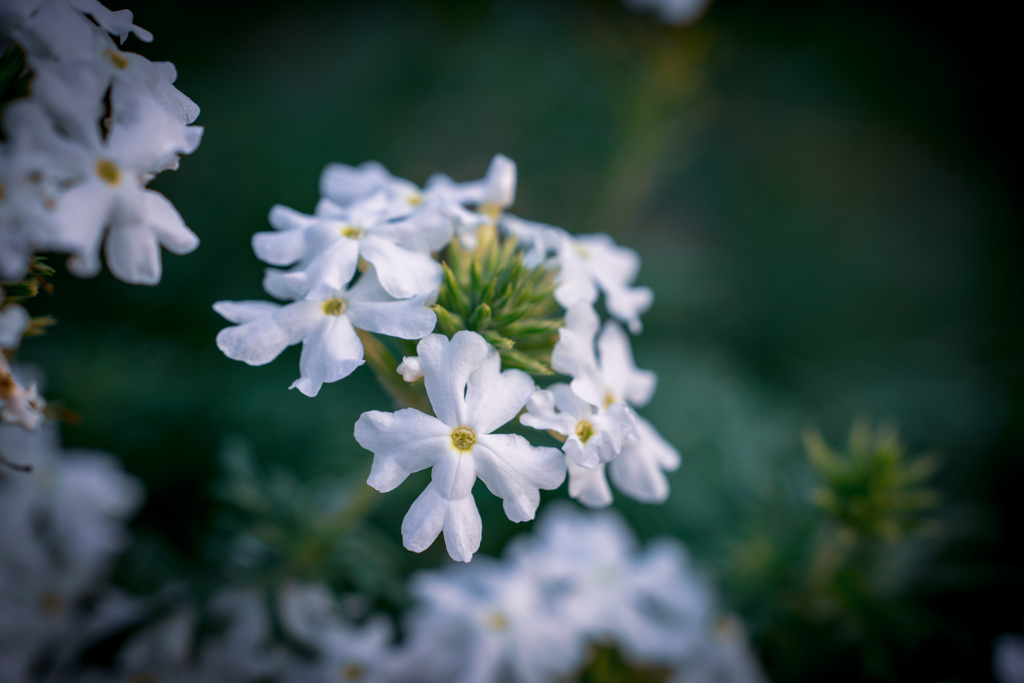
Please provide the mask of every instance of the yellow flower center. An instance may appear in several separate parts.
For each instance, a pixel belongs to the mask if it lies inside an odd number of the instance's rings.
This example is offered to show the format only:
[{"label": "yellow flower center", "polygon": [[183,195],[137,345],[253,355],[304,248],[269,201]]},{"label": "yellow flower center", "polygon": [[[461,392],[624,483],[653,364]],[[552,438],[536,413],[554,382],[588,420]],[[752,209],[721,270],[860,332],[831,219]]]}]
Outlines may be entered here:
[{"label": "yellow flower center", "polygon": [[341,680],[346,681],[354,681],[362,679],[364,677],[365,669],[360,663],[348,663],[343,668],[341,672]]},{"label": "yellow flower center", "polygon": [[487,626],[492,629],[498,631],[505,630],[509,624],[508,618],[503,614],[499,612],[492,612],[487,616],[486,621]]},{"label": "yellow flower center", "polygon": [[612,394],[610,391],[606,391],[604,399],[604,407],[606,408],[616,402],[616,398]]},{"label": "yellow flower center", "polygon": [[476,437],[473,431],[467,427],[457,427],[451,434],[451,439],[453,447],[460,451],[465,452],[471,451],[476,442]]},{"label": "yellow flower center", "polygon": [[585,444],[594,434],[594,430],[592,425],[589,421],[583,420],[578,423],[576,427],[575,432],[579,439]]},{"label": "yellow flower center", "polygon": [[589,251],[585,247],[578,243],[574,243],[573,248],[574,252],[582,258],[585,259],[589,259],[591,255]]},{"label": "yellow flower center", "polygon": [[407,197],[407,202],[412,206],[418,206],[422,204],[424,200],[423,196],[419,193],[415,193]]},{"label": "yellow flower center", "polygon": [[107,49],[103,53],[114,67],[120,70],[128,69],[129,64],[128,59],[121,53],[117,51]]},{"label": "yellow flower center", "polygon": [[337,316],[343,314],[347,308],[347,303],[344,299],[338,298],[332,298],[323,302],[322,307],[323,312],[327,315],[333,315]]},{"label": "yellow flower center", "polygon": [[357,227],[351,226],[347,226],[341,229],[340,234],[344,237],[357,240],[362,239],[365,235],[365,231]]},{"label": "yellow flower center", "polygon": [[121,179],[121,172],[117,165],[112,161],[105,158],[101,158],[96,162],[95,171],[98,177],[112,187],[117,185]]}]

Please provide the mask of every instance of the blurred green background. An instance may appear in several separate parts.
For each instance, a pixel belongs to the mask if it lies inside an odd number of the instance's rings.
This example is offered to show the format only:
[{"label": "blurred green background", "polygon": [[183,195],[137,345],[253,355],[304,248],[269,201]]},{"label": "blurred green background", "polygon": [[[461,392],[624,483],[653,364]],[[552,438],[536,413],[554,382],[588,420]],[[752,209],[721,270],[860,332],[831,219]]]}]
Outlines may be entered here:
[{"label": "blurred green background", "polygon": [[[27,342],[20,357],[45,369],[48,393],[85,419],[63,430],[67,444],[112,450],[147,484],[148,500],[135,525],[138,538],[160,538],[180,566],[202,565],[218,514],[210,483],[218,476],[217,451],[224,438],[243,437],[265,463],[281,463],[303,480],[363,471],[372,457],[355,443],[351,427],[363,410],[391,408],[366,367],[310,399],[286,388],[298,375],[298,347],[262,369],[229,360],[213,344],[223,322],[210,308],[216,300],[262,298],[261,269],[248,244],[274,202],[312,213],[325,163],[380,160],[396,174],[420,182],[437,170],[463,180],[480,177],[494,152],[506,153],[520,165],[516,214],[582,232],[606,231],[644,258],[639,282],[656,290],[656,301],[634,346],[638,364],[660,373],[658,394],[643,412],[684,455],[666,505],[647,506],[616,500],[642,537],[675,534],[719,584],[724,604],[747,618],[769,674],[777,681],[818,679],[987,680],[994,634],[1020,630],[1024,613],[1024,555],[1021,551],[1022,321],[1016,140],[998,100],[1013,78],[989,85],[1010,68],[999,49],[1009,21],[986,10],[954,17],[922,4],[720,2],[693,28],[670,28],[608,0],[312,2],[285,3],[138,2],[135,21],[157,35],[151,46],[129,41],[127,48],[178,65],[178,86],[201,106],[205,137],[198,151],[152,185],[169,196],[203,243],[187,258],[165,254],[165,276],[157,288],[131,287],[105,274],[87,282],[58,274],[55,296],[29,302],[32,314],[53,313],[60,323],[45,337]],[[869,627],[830,650],[795,641],[761,596],[769,584],[745,582],[733,549],[745,537],[776,534],[781,549],[801,522],[814,482],[800,441],[803,429],[816,426],[839,447],[856,415],[897,424],[912,453],[938,453],[943,537],[916,545],[893,604],[914,619]],[[377,502],[372,522],[396,540],[403,514],[426,481],[421,474]],[[527,528],[505,520],[498,501],[481,488],[477,497],[485,522],[483,552],[497,554],[510,536]],[[404,571],[444,562],[443,545],[420,555],[400,553]]]}]

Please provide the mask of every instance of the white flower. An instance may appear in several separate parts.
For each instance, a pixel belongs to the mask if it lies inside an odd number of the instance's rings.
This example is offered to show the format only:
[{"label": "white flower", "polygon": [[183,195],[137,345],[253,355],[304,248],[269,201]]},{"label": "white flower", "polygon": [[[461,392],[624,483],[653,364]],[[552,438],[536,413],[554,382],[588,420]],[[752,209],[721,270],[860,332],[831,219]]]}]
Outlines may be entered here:
[{"label": "white flower", "polygon": [[35,382],[29,382],[27,385],[18,378],[8,363],[4,355],[0,352],[0,422],[9,424],[18,425],[28,430],[35,430],[43,423],[46,401],[39,393]]},{"label": "white flower", "polygon": [[628,8],[635,11],[654,11],[662,21],[667,24],[680,26],[695,23],[705,12],[711,0],[623,0],[623,4]]},{"label": "white flower", "polygon": [[0,453],[12,461],[31,465],[34,471],[14,476],[0,476],[0,544],[4,549],[0,562],[0,653],[7,647],[22,651],[28,661],[47,642],[65,645],[85,634],[78,607],[81,600],[94,592],[128,539],[125,521],[141,503],[141,485],[123,472],[109,456],[87,452],[61,452],[54,427],[29,432],[19,427],[0,425]]},{"label": "white flower", "polygon": [[564,232],[557,248],[558,276],[558,285],[555,291],[555,298],[566,311],[578,303],[595,304],[599,290],[604,292],[606,308],[613,317],[627,324],[632,333],[637,334],[642,330],[640,315],[650,308],[653,302],[653,293],[648,287],[632,287],[640,266],[640,259],[635,251],[615,244],[608,235],[600,234],[573,236]]},{"label": "white flower", "polygon": [[297,296],[320,297],[325,291],[344,287],[353,278],[360,258],[373,265],[385,290],[394,297],[402,299],[431,293],[440,286],[442,275],[441,267],[430,255],[430,251],[441,248],[451,238],[450,226],[431,232],[415,221],[385,221],[386,199],[380,194],[347,209],[323,200],[318,207],[318,216],[308,216],[280,205],[273,206],[268,219],[276,231],[256,233],[253,237],[253,248],[258,258],[274,266],[301,265],[283,276],[283,283]]},{"label": "white flower", "polygon": [[[653,372],[636,369],[628,337],[618,325],[610,321],[605,324],[596,344],[600,357],[595,354],[594,341],[600,322],[596,312],[587,304],[579,304],[566,311],[565,326],[559,330],[559,337],[552,354],[552,367],[557,371],[574,377],[571,387],[575,394],[596,408],[608,407],[617,402],[632,406],[643,406],[649,401],[656,384],[656,377]],[[668,497],[669,487],[664,471],[678,468],[680,459],[677,450],[663,439],[654,427],[642,417],[636,415],[636,426],[625,440],[620,453],[607,466],[613,483],[626,494],[643,502],[662,502]],[[577,476],[586,476],[579,481],[580,500],[607,500],[606,489],[602,476],[577,471]]]},{"label": "white flower", "polygon": [[548,588],[558,605],[564,630],[578,630],[594,638],[609,638],[630,657],[642,662],[668,664],[699,648],[706,635],[712,614],[713,599],[709,587],[692,572],[683,547],[669,539],[657,540],[642,552],[637,552],[635,538],[625,521],[614,511],[585,512],[568,504],[555,503],[545,512],[530,535],[514,539],[507,554],[520,566],[521,571]]},{"label": "white flower", "polygon": [[585,646],[582,633],[565,621],[557,603],[531,575],[514,566],[478,557],[470,565],[450,567],[441,572],[421,572],[411,579],[411,591],[421,602],[412,615],[409,632],[413,648],[430,648],[448,653],[458,663],[447,680],[463,683],[497,683],[508,680],[537,683],[560,680],[582,665]]},{"label": "white flower", "polygon": [[21,306],[17,304],[10,304],[3,306],[4,293],[0,288],[0,349],[16,349],[20,344],[22,336],[31,319],[27,311]]},{"label": "white flower", "polygon": [[443,530],[448,553],[457,561],[469,561],[481,542],[482,524],[471,490],[478,476],[503,503],[508,519],[518,522],[532,519],[540,501],[539,490],[557,488],[565,477],[565,464],[558,449],[533,447],[519,435],[491,433],[515,417],[536,387],[528,374],[518,370],[500,371],[500,357],[477,332],[460,331],[451,340],[434,333],[418,344],[418,357],[423,368],[425,387],[436,418],[410,408],[393,413],[374,411],[364,413],[355,424],[355,436],[360,445],[375,453],[368,483],[381,492],[391,491],[414,472],[432,467],[432,481],[412,505],[402,524],[404,547],[417,552],[425,550]]},{"label": "white flower", "polygon": [[318,657],[312,662],[294,661],[284,670],[284,679],[289,681],[334,683],[341,682],[383,683],[395,680],[398,653],[392,645],[393,635],[391,627],[386,618],[380,616],[372,618],[364,625],[357,627],[347,622],[341,615],[336,602],[324,586],[316,584],[287,583],[278,594],[278,602],[283,624],[290,635],[315,651]]},{"label": "white flower", "polygon": [[1005,634],[997,637],[993,651],[993,673],[998,683],[1024,683],[1024,637],[1014,634]]},{"label": "white flower", "polygon": [[185,225],[171,203],[163,195],[144,188],[153,173],[175,166],[179,154],[192,152],[199,144],[203,128],[181,124],[152,100],[130,96],[115,88],[111,95],[117,115],[105,140],[101,139],[97,128],[87,146],[67,162],[76,165],[81,181],[64,194],[54,218],[57,229],[54,248],[74,253],[67,266],[73,273],[82,277],[94,276],[99,270],[99,249],[106,230],[105,248],[108,266],[113,274],[128,283],[156,284],[161,277],[160,245],[177,254],[190,253],[198,244],[198,238]]},{"label": "white flower", "polygon": [[396,369],[406,382],[414,382],[423,378],[423,368],[417,356],[406,356]]},{"label": "white flower", "polygon": [[599,464],[611,461],[619,454],[626,436],[633,430],[636,420],[631,410],[625,404],[616,402],[604,409],[596,408],[576,395],[567,384],[557,383],[534,394],[527,403],[526,413],[520,417],[520,422],[536,429],[553,431],[567,438],[563,450],[575,464],[585,468],[592,468]]},{"label": "white flower", "polygon": [[382,194],[386,197],[388,205],[391,209],[388,217],[399,217],[409,215],[424,203],[425,198],[419,187],[413,182],[394,176],[381,164],[375,161],[367,161],[356,167],[339,163],[328,164],[321,173],[319,185],[321,195],[342,207],[352,206],[375,195]]},{"label": "white flower", "polygon": [[430,333],[436,322],[436,315],[425,307],[426,296],[396,301],[385,292],[371,268],[350,288],[327,291],[322,299],[297,301],[283,306],[265,301],[217,302],[213,308],[236,326],[223,329],[217,336],[217,345],[228,357],[254,366],[269,363],[288,346],[302,342],[303,348],[300,360],[300,378],[290,385],[308,396],[316,396],[323,383],[337,381],[347,376],[363,363],[363,347],[354,328],[406,339],[419,339]]},{"label": "white flower", "polygon": [[41,245],[54,243],[55,227],[52,217],[62,184],[74,175],[65,168],[67,156],[78,154],[75,145],[57,135],[48,116],[39,104],[28,99],[21,99],[7,105],[4,110],[3,127],[7,140],[0,144],[0,280],[18,280],[26,274],[31,254]]},{"label": "white flower", "polygon": [[[131,24],[131,12],[111,13],[94,0],[44,0],[37,12],[14,33],[15,38],[27,49],[30,67],[36,74],[31,95],[43,102],[66,130],[76,137],[81,137],[83,114],[94,121],[99,118],[93,114],[101,112],[104,93],[110,87],[125,89],[155,101],[181,123],[191,123],[198,117],[199,107],[173,85],[177,75],[174,65],[168,62],[151,62],[141,55],[120,50],[108,35],[108,31],[126,38],[128,31],[151,38],[148,33]],[[77,97],[68,97],[67,85],[75,81]],[[90,14],[99,26],[83,16],[82,12]]]},{"label": "white flower", "polygon": [[428,179],[425,192],[427,197],[438,197],[449,203],[455,224],[455,231],[464,246],[469,249],[475,247],[477,228],[487,224],[497,224],[504,211],[514,203],[517,183],[517,170],[515,162],[503,154],[496,154],[492,159],[484,178],[479,180],[460,183],[443,174],[435,174]]}]

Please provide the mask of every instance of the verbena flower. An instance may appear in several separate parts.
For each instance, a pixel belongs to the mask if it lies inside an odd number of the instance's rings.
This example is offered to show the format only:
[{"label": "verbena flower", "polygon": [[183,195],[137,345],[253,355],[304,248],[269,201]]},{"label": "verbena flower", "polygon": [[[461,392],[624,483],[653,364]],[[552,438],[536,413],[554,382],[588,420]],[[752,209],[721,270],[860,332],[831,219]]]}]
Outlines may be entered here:
[{"label": "verbena flower", "polygon": [[307,299],[283,305],[265,301],[217,302],[213,308],[236,326],[223,329],[217,336],[217,345],[228,357],[252,365],[263,365],[273,360],[288,346],[302,342],[303,348],[300,360],[300,378],[290,386],[309,396],[316,396],[323,383],[337,381],[347,376],[363,363],[363,346],[354,328],[406,339],[419,339],[430,333],[436,322],[435,314],[425,306],[426,295],[398,301],[386,293],[371,268],[351,286],[323,292],[320,299]]},{"label": "verbena flower", "polygon": [[534,382],[524,371],[502,370],[500,356],[479,334],[465,331],[456,333],[450,341],[442,335],[433,334],[418,343],[418,357],[423,370],[426,391],[436,418],[410,408],[391,413],[372,411],[362,414],[355,426],[355,437],[362,446],[375,454],[368,483],[382,493],[392,490],[414,472],[432,467],[432,481],[412,505],[402,524],[404,547],[417,552],[425,551],[443,530],[448,553],[457,561],[469,561],[480,546],[483,525],[471,491],[478,476],[492,493],[501,498],[508,519],[518,522],[532,519],[540,502],[539,490],[557,488],[565,477],[565,464],[557,449],[531,446],[525,437],[491,433],[514,418],[535,390]]},{"label": "verbena flower", "polygon": [[442,248],[451,237],[451,226],[442,222],[425,227],[421,222],[406,220],[386,221],[387,203],[382,193],[350,207],[342,207],[328,201],[319,203],[317,216],[309,216],[280,205],[272,208],[269,219],[276,232],[263,232],[253,235],[253,248],[258,258],[274,266],[299,265],[284,276],[284,284],[299,296],[317,296],[326,290],[343,288],[353,278],[360,258],[374,266],[384,289],[395,298],[407,298],[431,293],[441,284],[441,266],[430,256],[430,252]]},{"label": "verbena flower", "polygon": [[599,289],[605,296],[605,305],[610,315],[627,324],[632,333],[637,334],[643,330],[640,315],[650,308],[653,302],[653,293],[648,287],[632,287],[640,267],[640,259],[635,251],[615,244],[611,237],[601,234],[571,236],[566,232],[557,247],[558,285],[555,291],[555,297],[564,308],[568,309],[580,303],[592,305],[597,301]]},{"label": "verbena flower", "polygon": [[40,395],[35,381],[23,382],[9,364],[4,354],[0,353],[0,422],[20,426],[28,430],[35,430],[43,423],[46,400]]},{"label": "verbena flower", "polygon": [[409,630],[413,648],[420,646],[445,651],[456,664],[448,679],[460,683],[484,683],[510,680],[534,683],[562,680],[582,665],[585,648],[583,633],[564,620],[559,604],[534,577],[511,564],[486,558],[478,558],[469,565],[452,567],[440,572],[422,572],[411,579],[411,591],[420,602],[410,618]]},{"label": "verbena flower", "polygon": [[[567,311],[563,328],[559,330],[559,339],[552,354],[552,368],[573,377],[571,387],[574,393],[595,408],[608,408],[617,402],[629,406],[643,406],[650,400],[657,382],[653,372],[636,369],[628,336],[618,325],[610,321],[606,322],[595,344],[600,319],[589,304],[578,304]],[[623,442],[621,452],[607,465],[608,473],[616,487],[628,495],[644,502],[662,502],[668,497],[669,487],[664,471],[678,468],[680,461],[678,451],[666,441],[648,421],[637,414],[635,427]],[[577,472],[579,498],[594,501],[607,500],[606,485],[602,472]]]}]

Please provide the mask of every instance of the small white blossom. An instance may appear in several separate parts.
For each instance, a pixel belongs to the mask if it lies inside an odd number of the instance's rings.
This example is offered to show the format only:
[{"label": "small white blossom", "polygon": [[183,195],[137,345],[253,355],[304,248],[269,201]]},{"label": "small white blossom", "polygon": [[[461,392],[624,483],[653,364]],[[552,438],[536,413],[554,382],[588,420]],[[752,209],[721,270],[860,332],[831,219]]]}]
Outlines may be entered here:
[{"label": "small white blossom", "polygon": [[555,489],[565,478],[565,464],[558,449],[533,447],[523,436],[491,433],[514,418],[536,388],[528,374],[518,370],[500,371],[500,355],[476,332],[460,331],[450,340],[435,333],[418,343],[418,357],[423,368],[425,387],[436,418],[411,408],[392,413],[373,411],[362,414],[355,426],[355,437],[362,446],[375,454],[368,483],[382,493],[392,490],[414,472],[432,467],[432,481],[412,505],[402,524],[404,547],[417,552],[425,551],[443,530],[447,549],[453,559],[468,562],[479,547],[483,526],[471,491],[478,476],[492,493],[501,498],[508,519],[518,522],[532,519],[540,501],[539,489]]},{"label": "small white blossom", "polygon": [[613,403],[606,408],[600,409],[583,400],[567,384],[557,383],[534,394],[527,403],[525,414],[520,417],[520,422],[536,429],[553,431],[567,438],[563,450],[575,464],[585,468],[591,468],[614,459],[620,452],[625,438],[634,428],[636,419],[629,407],[622,403]]},{"label": "small white blossom", "polygon": [[[574,378],[570,386],[575,394],[596,408],[608,407],[616,403],[642,407],[650,400],[657,382],[653,372],[636,369],[628,336],[617,324],[608,320],[597,341],[597,356],[594,341],[600,322],[596,312],[588,304],[578,304],[566,312],[564,327],[559,330],[559,337],[552,354],[552,368]],[[664,473],[678,468],[680,461],[678,451],[666,441],[648,421],[637,415],[635,426],[623,443],[621,451],[607,466],[612,482],[627,495],[644,502],[662,502],[668,497],[669,485]],[[576,489],[580,500],[608,501],[607,485],[600,474],[575,471],[579,481]]]},{"label": "small white blossom", "polygon": [[566,310],[580,303],[592,305],[597,301],[599,289],[605,296],[605,306],[610,314],[627,325],[632,333],[637,334],[643,330],[640,315],[649,309],[653,302],[653,293],[648,287],[632,287],[640,268],[640,258],[634,250],[617,245],[608,235],[600,234],[573,236],[564,232],[557,247],[558,285],[555,291],[555,299]]},{"label": "small white blossom", "polygon": [[496,225],[506,209],[514,203],[517,183],[517,170],[515,162],[503,154],[496,154],[492,159],[484,178],[479,180],[459,183],[444,174],[436,174],[427,180],[426,191],[427,197],[439,197],[448,203],[455,227],[455,232],[465,248],[473,248],[476,243],[477,229],[484,224]]},{"label": "small white blossom", "polygon": [[406,382],[414,382],[423,379],[423,368],[417,356],[406,356],[396,369]]},{"label": "small white blossom", "polygon": [[353,278],[360,258],[373,265],[385,290],[396,298],[407,298],[431,293],[441,285],[442,269],[429,252],[440,248],[450,240],[451,228],[442,224],[440,230],[431,232],[415,221],[385,221],[386,199],[381,193],[351,207],[342,207],[328,201],[320,201],[317,216],[307,216],[279,204],[272,208],[268,219],[276,231],[256,233],[253,237],[253,248],[258,258],[274,266],[300,265],[283,276],[283,284],[297,296],[318,296],[326,290],[343,288]]},{"label": "small white blossom", "polygon": [[371,268],[350,288],[325,291],[322,299],[297,301],[284,306],[266,301],[217,302],[213,308],[236,326],[223,329],[217,336],[217,345],[228,357],[255,366],[268,364],[288,346],[303,342],[299,378],[290,386],[309,396],[316,396],[323,383],[337,381],[347,376],[363,363],[363,347],[354,328],[406,339],[419,339],[430,333],[436,322],[436,315],[425,306],[426,296],[398,301],[386,293]]}]

